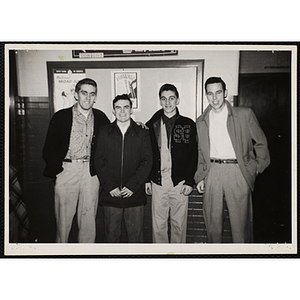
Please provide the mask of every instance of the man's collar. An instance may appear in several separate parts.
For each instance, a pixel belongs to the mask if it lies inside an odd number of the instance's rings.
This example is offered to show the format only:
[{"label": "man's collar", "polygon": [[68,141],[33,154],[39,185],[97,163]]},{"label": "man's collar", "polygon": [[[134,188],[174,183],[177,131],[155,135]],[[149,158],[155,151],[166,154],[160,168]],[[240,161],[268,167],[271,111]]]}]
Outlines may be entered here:
[{"label": "man's collar", "polygon": [[[139,125],[137,125],[135,121],[131,118],[130,117],[130,122],[129,126],[127,130],[132,127],[136,132]],[[115,125],[113,126],[119,127],[117,123],[117,119],[116,119],[111,123]]]},{"label": "man's collar", "polygon": [[175,115],[169,118],[169,117],[164,114],[164,113],[163,111],[162,118],[164,125],[166,122],[175,120],[179,115],[179,111],[177,107],[176,106],[176,111]]},{"label": "man's collar", "polygon": [[87,114],[82,113],[79,109],[78,104],[79,103],[75,103],[73,107],[75,112],[78,114],[76,115],[81,115],[85,117],[86,118],[88,118],[89,115],[92,111],[92,107]]},{"label": "man's collar", "polygon": [[[199,118],[201,119],[199,120],[204,120],[208,119],[210,111],[212,110],[212,107],[209,105],[208,105],[203,113]],[[228,113],[229,115],[234,114],[236,113],[233,110],[231,104],[227,101],[229,100],[224,100],[226,107],[227,105]]]}]

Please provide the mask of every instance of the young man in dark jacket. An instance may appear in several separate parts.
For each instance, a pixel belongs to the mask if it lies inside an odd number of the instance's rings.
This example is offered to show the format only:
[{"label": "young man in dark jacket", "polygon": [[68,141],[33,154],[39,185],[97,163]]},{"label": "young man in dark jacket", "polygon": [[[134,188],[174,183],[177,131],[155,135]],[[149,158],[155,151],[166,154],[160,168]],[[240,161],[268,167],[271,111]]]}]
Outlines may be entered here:
[{"label": "young man in dark jacket", "polygon": [[116,97],[113,101],[113,113],[117,119],[114,122],[101,128],[99,132],[95,158],[96,171],[100,181],[102,189],[100,193],[100,203],[103,207],[105,232],[105,241],[108,243],[117,243],[120,241],[121,229],[121,222],[124,213],[125,223],[128,235],[128,243],[139,243],[143,242],[143,232],[144,206],[146,203],[146,197],[144,185],[152,166],[152,154],[149,131],[139,126],[131,119],[132,109],[132,103],[128,95],[124,94]]},{"label": "young man in dark jacket", "polygon": [[96,226],[95,219],[97,210],[99,187],[99,181],[96,175],[94,163],[94,149],[96,142],[98,130],[101,126],[110,122],[108,118],[102,111],[92,108],[97,98],[97,85],[95,81],[89,78],[85,78],[77,83],[75,90],[75,96],[77,103],[72,107],[60,110],[54,114],[51,120],[43,149],[43,157],[46,163],[44,175],[51,178],[56,179],[55,184],[55,214],[57,225],[57,243],[67,243],[73,219],[77,209],[78,229],[79,227],[78,240],[79,243],[94,243],[96,234]]},{"label": "young man in dark jacket", "polygon": [[153,242],[158,243],[168,243],[168,218],[170,215],[171,231],[171,243],[185,243],[186,239],[188,200],[188,195],[192,192],[194,184],[194,176],[197,166],[197,153],[196,130],[195,122],[188,118],[180,115],[177,106],[180,103],[179,94],[176,87],[170,84],[164,84],[160,89],[159,94],[160,102],[162,109],[155,113],[151,119],[146,124],[149,128],[153,154],[153,166],[149,177],[151,181],[146,183],[146,191],[148,195],[152,195],[152,212]]}]

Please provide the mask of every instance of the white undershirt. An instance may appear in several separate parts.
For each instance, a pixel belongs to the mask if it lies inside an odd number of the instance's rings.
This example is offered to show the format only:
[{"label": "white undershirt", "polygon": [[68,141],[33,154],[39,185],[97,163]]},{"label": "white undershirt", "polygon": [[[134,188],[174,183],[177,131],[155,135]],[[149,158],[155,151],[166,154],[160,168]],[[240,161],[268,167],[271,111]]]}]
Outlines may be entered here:
[{"label": "white undershirt", "polygon": [[118,122],[117,120],[117,124],[123,136],[124,136],[126,132],[130,125],[130,119],[128,122],[124,123],[122,122]]},{"label": "white undershirt", "polygon": [[227,128],[227,122],[228,112],[227,105],[225,105],[221,112],[216,112],[212,109],[209,115],[209,124],[210,146],[210,157],[212,158],[231,159],[235,159],[236,157],[229,134]]}]

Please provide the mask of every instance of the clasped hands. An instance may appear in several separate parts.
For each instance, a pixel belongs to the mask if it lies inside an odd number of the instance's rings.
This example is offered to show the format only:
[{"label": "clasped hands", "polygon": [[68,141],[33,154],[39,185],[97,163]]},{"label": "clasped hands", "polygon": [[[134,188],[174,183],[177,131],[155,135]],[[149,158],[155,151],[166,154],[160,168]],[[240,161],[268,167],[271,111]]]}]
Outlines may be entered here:
[{"label": "clasped hands", "polygon": [[126,187],[123,187],[121,191],[119,187],[116,188],[111,191],[110,190],[110,194],[112,197],[116,197],[120,198],[122,197],[124,198],[128,198],[132,196],[133,194],[133,192]]}]

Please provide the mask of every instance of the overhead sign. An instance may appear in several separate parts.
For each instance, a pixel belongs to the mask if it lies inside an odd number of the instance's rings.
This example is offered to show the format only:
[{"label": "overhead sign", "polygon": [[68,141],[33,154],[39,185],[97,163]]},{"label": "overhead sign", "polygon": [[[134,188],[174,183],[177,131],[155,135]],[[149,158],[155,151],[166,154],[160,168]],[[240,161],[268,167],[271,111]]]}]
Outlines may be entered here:
[{"label": "overhead sign", "polygon": [[140,56],[157,56],[174,55],[178,55],[178,50],[72,50],[72,57],[75,58],[94,58],[115,57],[121,57]]}]

